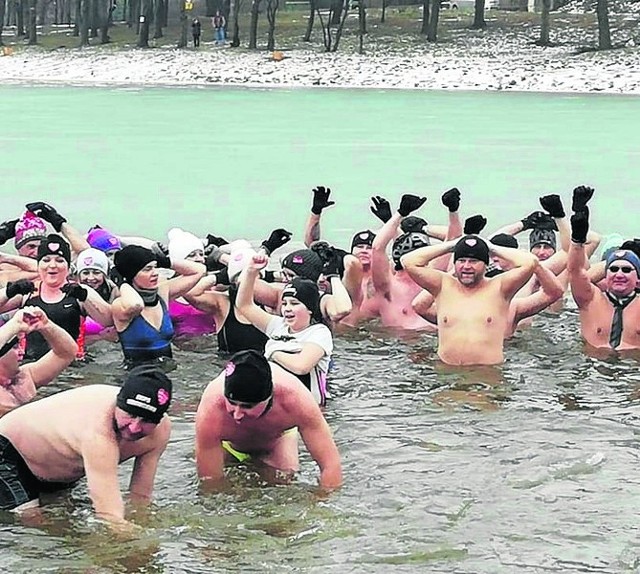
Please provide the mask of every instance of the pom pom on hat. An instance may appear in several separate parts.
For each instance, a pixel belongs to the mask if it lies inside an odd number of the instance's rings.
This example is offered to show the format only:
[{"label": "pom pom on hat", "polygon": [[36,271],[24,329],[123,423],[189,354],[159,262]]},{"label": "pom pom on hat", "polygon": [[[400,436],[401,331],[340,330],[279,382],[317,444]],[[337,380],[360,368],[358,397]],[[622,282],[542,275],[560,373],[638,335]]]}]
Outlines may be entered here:
[{"label": "pom pom on hat", "polygon": [[41,240],[45,238],[47,234],[47,230],[45,221],[34,214],[30,211],[25,211],[25,212],[15,226],[15,235],[14,244],[16,249],[18,249],[31,240],[39,239]]}]

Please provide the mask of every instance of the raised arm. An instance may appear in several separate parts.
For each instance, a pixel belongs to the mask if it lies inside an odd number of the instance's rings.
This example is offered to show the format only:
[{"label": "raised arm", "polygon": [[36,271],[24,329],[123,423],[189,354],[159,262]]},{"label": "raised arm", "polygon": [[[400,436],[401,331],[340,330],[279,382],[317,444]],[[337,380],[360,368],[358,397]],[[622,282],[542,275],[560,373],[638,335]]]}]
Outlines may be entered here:
[{"label": "raised arm", "polygon": [[567,269],[572,295],[579,309],[581,309],[587,306],[592,300],[597,290],[590,280],[589,275],[587,271],[588,263],[585,247],[589,223],[587,211],[580,211],[571,217],[572,240],[568,254]]},{"label": "raised arm", "polygon": [[514,321],[516,325],[521,320],[534,315],[545,309],[563,296],[564,290],[562,285],[554,273],[545,267],[538,260],[534,268],[534,274],[540,285],[541,289],[526,297],[514,298],[511,304],[515,306]]},{"label": "raised arm", "polygon": [[536,256],[528,252],[521,250],[507,247],[499,246],[489,243],[490,252],[510,262],[514,267],[508,271],[497,276],[494,280],[500,281],[502,294],[507,299],[511,299],[527,282],[531,277],[538,260]]},{"label": "raised arm", "polygon": [[314,242],[320,240],[321,236],[320,222],[322,210],[335,204],[335,202],[328,200],[332,189],[319,186],[312,190],[313,194],[313,200],[310,214],[305,227],[304,236],[304,242],[307,248]]},{"label": "raised arm", "polygon": [[259,275],[259,271],[268,265],[268,259],[266,255],[258,253],[253,255],[250,263],[242,272],[239,278],[239,284],[238,293],[236,299],[236,306],[240,312],[245,317],[257,328],[262,332],[266,332],[269,323],[274,316],[258,306],[254,300],[254,293],[255,283]]}]

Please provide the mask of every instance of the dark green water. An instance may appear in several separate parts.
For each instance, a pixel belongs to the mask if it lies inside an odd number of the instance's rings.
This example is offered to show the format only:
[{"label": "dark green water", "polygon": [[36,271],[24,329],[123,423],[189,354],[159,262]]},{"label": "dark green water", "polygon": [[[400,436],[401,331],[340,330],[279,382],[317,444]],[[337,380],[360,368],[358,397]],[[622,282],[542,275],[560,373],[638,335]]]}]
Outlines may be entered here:
[{"label": "dark green water", "polygon": [[[597,358],[583,354],[576,313],[571,306],[559,315],[546,315],[506,345],[506,364],[498,370],[444,369],[434,360],[434,337],[396,334],[369,327],[337,338],[327,417],[343,457],[345,486],[326,501],[315,497],[316,468],[304,452],[299,480],[290,487],[264,487],[247,468],[231,469],[232,491],[207,498],[198,495],[193,458],[194,414],[202,391],[223,365],[210,338],[176,348],[174,432],[159,469],[152,513],[135,519],[146,528],[142,541],[123,543],[106,536],[92,521],[85,485],[76,487],[71,500],[47,505],[41,524],[0,523],[0,572],[90,573],[137,572],[170,574],[207,572],[502,573],[637,572],[640,556],[637,536],[640,376],[634,358]],[[160,238],[172,224],[197,232],[258,238],[284,223],[300,237],[310,202],[309,188],[320,183],[332,186],[337,204],[324,218],[327,237],[342,242],[356,229],[375,226],[367,207],[369,195],[385,195],[396,201],[403,192],[427,193],[426,218],[436,223],[445,219],[438,195],[453,184],[462,189],[465,214],[484,212],[494,228],[534,210],[541,193],[563,192],[568,202],[572,186],[585,182],[597,187],[592,210],[595,227],[606,233],[638,234],[638,99],[510,94],[349,91],[267,91],[160,89],[137,90],[9,87],[0,89],[3,212],[12,217],[30,200],[49,199],[81,230],[97,221],[121,231],[145,233]],[[69,371],[43,394],[78,384],[115,380],[120,351],[104,342],[92,350],[95,362]],[[123,489],[131,470],[122,468]]]}]

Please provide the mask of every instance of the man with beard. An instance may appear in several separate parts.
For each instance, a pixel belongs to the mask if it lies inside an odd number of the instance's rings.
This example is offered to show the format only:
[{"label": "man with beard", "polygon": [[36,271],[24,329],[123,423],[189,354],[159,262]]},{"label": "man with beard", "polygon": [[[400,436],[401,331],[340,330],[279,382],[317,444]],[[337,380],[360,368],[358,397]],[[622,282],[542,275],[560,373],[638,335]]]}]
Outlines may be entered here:
[{"label": "man with beard", "polygon": [[[478,235],[465,235],[461,239],[421,248],[403,256],[400,262],[409,275],[417,284],[431,293],[435,299],[438,325],[438,354],[442,362],[453,365],[490,365],[503,363],[503,344],[509,316],[509,306],[514,296],[530,278],[539,262],[535,255],[514,249],[489,244]],[[514,268],[488,279],[485,275],[491,252],[509,262]],[[433,259],[452,252],[454,256],[454,276],[428,266]]]},{"label": "man with beard", "polygon": [[172,383],[161,370],[147,365],[135,368],[128,372],[122,387],[99,384],[88,385],[61,392],[15,409],[0,419],[0,510],[21,510],[38,505],[40,494],[68,489],[86,475],[88,491],[97,516],[116,527],[131,527],[125,519],[125,507],[119,485],[118,464],[135,457],[129,488],[130,500],[134,503],[148,503],[151,498],[158,462],[169,440],[171,425],[169,418],[164,416],[170,405],[172,392]]},{"label": "man with beard", "polygon": [[640,333],[638,326],[640,319],[640,299],[637,295],[640,284],[640,257],[630,249],[618,249],[609,254],[606,260],[606,272],[602,291],[591,282],[588,272],[585,248],[589,226],[589,212],[585,204],[578,207],[571,219],[571,244],[569,249],[567,266],[572,294],[579,310],[582,336],[589,345],[598,348],[606,348],[617,350],[640,349]]}]

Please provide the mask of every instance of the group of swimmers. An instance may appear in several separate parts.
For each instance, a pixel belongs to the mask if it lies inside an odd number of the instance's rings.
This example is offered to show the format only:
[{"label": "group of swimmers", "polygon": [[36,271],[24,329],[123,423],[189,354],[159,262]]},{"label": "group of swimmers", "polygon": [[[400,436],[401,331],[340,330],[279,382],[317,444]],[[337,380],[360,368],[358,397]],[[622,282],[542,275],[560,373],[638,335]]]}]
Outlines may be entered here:
[{"label": "group of swimmers", "polygon": [[[582,185],[573,190],[570,219],[558,194],[539,197],[540,209],[482,238],[487,221],[481,214],[460,220],[461,193],[454,187],[440,197],[449,221],[433,226],[416,214],[427,198],[405,193],[394,212],[387,198],[372,197],[371,211],[381,222],[380,229],[355,232],[348,252],[321,240],[322,212],[334,205],[329,187],[313,188],[313,199],[304,237],[306,247],[287,254],[272,270],[273,253],[291,240],[291,233],[279,227],[255,249],[245,240],[228,241],[210,234],[204,239],[176,227],[169,232],[167,246],[143,237],[124,237],[97,226],[81,235],[54,207],[44,202],[27,203],[23,216],[0,224],[0,245],[13,239],[17,255],[0,252],[0,313],[4,313],[0,337],[0,509],[14,509],[37,500],[44,491],[64,488],[85,475],[96,513],[113,524],[126,524],[123,499],[117,484],[117,464],[135,457],[130,489],[132,502],[149,501],[159,460],[170,439],[170,421],[166,415],[174,390],[165,369],[173,338],[216,333],[219,349],[231,355],[225,369],[205,390],[197,412],[195,439],[196,467],[203,484],[218,485],[224,478],[224,461],[253,459],[266,472],[294,473],[298,464],[298,434],[320,467],[320,485],[331,490],[342,483],[340,457],[320,407],[325,404],[334,333],[375,318],[388,327],[437,333],[439,359],[451,365],[492,365],[502,363],[504,342],[541,310],[560,305],[569,288],[579,310],[582,335],[588,345],[613,351],[639,349],[640,240],[617,238],[592,267],[588,261],[600,244],[600,236],[589,229],[589,202],[595,190]],[[38,387],[51,381],[76,358],[81,358],[94,338],[119,341],[128,370],[122,386],[86,385],[33,402]],[[520,250],[515,235],[529,230],[529,250]]]}]

